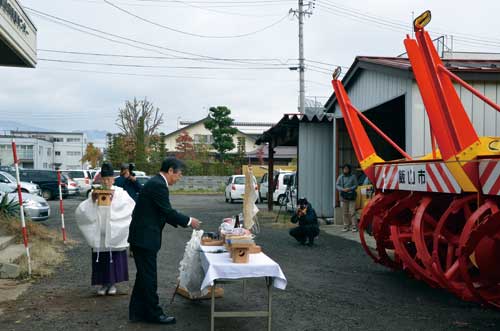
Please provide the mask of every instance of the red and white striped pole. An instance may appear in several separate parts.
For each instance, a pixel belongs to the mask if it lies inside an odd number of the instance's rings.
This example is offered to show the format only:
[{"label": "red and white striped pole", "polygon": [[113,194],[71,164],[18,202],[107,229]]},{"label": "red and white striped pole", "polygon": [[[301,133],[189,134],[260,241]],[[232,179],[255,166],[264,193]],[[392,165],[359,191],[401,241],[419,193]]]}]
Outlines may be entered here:
[{"label": "red and white striped pole", "polygon": [[28,235],[26,227],[24,211],[22,194],[20,180],[18,159],[16,146],[15,139],[12,139],[12,145],[13,155],[16,173],[17,189],[18,193],[18,197],[20,209],[20,213],[22,228],[23,241],[25,246],[28,263],[28,273],[31,277],[32,270],[31,265],[31,261],[28,242]]},{"label": "red and white striped pole", "polygon": [[63,242],[66,243],[66,233],[65,229],[64,212],[63,199],[62,195],[61,178],[61,171],[59,170],[57,170],[58,181],[59,197],[59,202],[61,218],[61,231],[62,229]]}]

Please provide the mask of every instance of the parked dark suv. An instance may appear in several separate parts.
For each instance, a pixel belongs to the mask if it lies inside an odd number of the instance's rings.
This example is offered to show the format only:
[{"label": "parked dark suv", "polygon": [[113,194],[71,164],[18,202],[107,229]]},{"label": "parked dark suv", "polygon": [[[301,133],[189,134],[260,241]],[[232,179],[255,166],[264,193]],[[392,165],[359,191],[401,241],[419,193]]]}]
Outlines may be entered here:
[{"label": "parked dark suv", "polygon": [[[20,181],[31,182],[37,184],[40,186],[42,197],[47,200],[55,199],[59,197],[58,180],[57,176],[57,172],[52,170],[41,170],[23,169],[19,169]],[[62,175],[61,182],[62,182],[61,187],[63,198],[66,198],[68,195],[67,180]]]}]

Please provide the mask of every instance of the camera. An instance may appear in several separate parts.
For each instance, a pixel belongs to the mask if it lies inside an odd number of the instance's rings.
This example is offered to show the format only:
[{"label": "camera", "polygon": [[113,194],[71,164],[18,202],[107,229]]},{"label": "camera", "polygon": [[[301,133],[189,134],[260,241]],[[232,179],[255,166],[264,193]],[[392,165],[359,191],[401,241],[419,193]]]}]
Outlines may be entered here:
[{"label": "camera", "polygon": [[134,172],[135,166],[135,164],[133,163],[129,163],[128,167],[130,175],[134,177],[136,176]]}]

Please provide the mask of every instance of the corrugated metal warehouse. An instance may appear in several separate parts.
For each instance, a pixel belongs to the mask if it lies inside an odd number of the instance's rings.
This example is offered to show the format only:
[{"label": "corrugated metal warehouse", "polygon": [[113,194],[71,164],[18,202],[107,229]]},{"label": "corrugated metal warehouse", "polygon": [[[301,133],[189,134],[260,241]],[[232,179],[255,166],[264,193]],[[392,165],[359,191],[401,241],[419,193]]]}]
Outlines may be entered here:
[{"label": "corrugated metal warehouse", "polygon": [[[397,57],[357,57],[342,81],[353,104],[400,146],[413,156],[420,156],[431,152],[431,142],[428,118],[408,59]],[[279,123],[268,131],[260,138],[261,142],[273,141],[274,147],[284,145],[298,145],[298,196],[306,196],[314,204],[319,216],[327,218],[334,217],[334,211],[338,203],[338,196],[335,192],[335,182],[341,166],[346,163],[359,166],[334,93],[325,104],[327,116],[285,115]],[[500,103],[500,60],[444,59],[444,63],[448,69],[469,83],[496,103]],[[468,90],[456,85],[457,91],[479,135],[500,136],[500,114],[471,94]],[[402,157],[370,128],[365,127],[379,155],[384,159],[389,160]]]},{"label": "corrugated metal warehouse", "polygon": [[317,116],[313,115],[311,116],[300,114],[286,114],[277,124],[267,131],[257,140],[257,144],[268,143],[272,149],[278,146],[297,146],[298,162],[298,190],[297,197],[307,197],[312,204],[319,217],[332,218],[334,211],[333,198],[334,186],[333,157],[333,149],[331,144],[333,140],[333,116],[329,114]]},{"label": "corrugated metal warehouse", "polygon": [[[361,111],[400,146],[413,156],[419,156],[431,152],[431,140],[428,119],[408,58],[370,57],[357,57],[355,61],[342,80],[348,94],[354,106]],[[449,60],[443,59],[445,66],[496,103],[500,103],[500,60],[461,60],[455,59]],[[500,136],[500,114],[484,103],[463,87],[456,85],[457,92],[479,135],[485,135]],[[335,95],[332,95],[325,105],[327,113],[333,113],[335,118],[333,139],[334,153],[334,167],[337,177],[341,164],[348,163],[358,165]],[[401,158],[399,154],[376,134],[371,128],[366,128],[374,143],[375,148],[382,158],[387,160]]]}]

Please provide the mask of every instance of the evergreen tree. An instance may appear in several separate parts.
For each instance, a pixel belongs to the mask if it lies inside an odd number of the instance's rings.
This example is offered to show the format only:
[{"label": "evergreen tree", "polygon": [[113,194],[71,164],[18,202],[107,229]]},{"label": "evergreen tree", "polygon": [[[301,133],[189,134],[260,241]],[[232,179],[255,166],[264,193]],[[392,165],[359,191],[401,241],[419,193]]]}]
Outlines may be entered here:
[{"label": "evergreen tree", "polygon": [[143,169],[147,166],[146,151],[146,146],[145,125],[144,127],[145,120],[144,116],[141,116],[138,121],[138,122],[135,140],[136,142],[136,153],[135,162],[137,169]]},{"label": "evergreen tree", "polygon": [[217,150],[220,156],[221,160],[225,161],[227,152],[232,150],[236,147],[233,141],[233,136],[237,133],[237,129],[232,127],[234,120],[230,117],[231,111],[230,109],[224,106],[218,106],[209,108],[209,118],[204,124],[207,129],[211,131],[213,138],[213,146],[215,150]]}]

